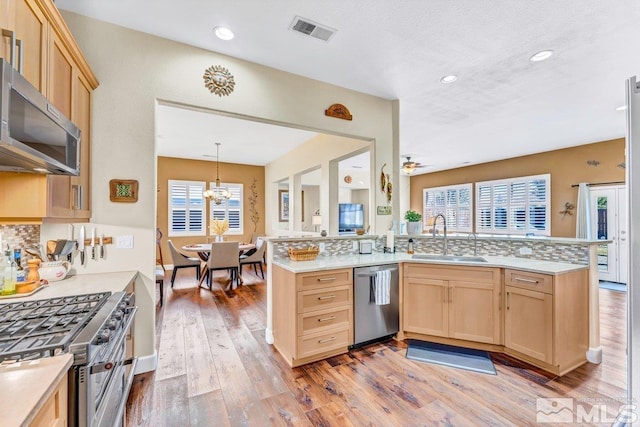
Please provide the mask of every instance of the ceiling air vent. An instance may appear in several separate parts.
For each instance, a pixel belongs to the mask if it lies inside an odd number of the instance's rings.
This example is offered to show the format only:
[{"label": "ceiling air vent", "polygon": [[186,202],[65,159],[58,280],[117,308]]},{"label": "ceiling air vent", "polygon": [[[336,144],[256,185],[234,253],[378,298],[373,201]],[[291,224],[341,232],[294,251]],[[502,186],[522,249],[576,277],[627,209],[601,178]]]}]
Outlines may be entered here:
[{"label": "ceiling air vent", "polygon": [[296,16],[293,21],[290,28],[292,30],[327,42],[330,40],[337,30],[331,28],[314,22],[308,19]]}]

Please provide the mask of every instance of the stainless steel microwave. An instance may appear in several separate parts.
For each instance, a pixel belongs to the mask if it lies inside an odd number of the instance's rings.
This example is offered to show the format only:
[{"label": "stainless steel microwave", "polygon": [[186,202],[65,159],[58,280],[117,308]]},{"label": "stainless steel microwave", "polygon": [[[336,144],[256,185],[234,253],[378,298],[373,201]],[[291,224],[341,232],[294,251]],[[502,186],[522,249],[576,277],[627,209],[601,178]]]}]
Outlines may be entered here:
[{"label": "stainless steel microwave", "polygon": [[79,171],[81,131],[66,117],[61,113],[7,61],[0,58],[0,171],[44,173],[60,175],[78,175]]}]

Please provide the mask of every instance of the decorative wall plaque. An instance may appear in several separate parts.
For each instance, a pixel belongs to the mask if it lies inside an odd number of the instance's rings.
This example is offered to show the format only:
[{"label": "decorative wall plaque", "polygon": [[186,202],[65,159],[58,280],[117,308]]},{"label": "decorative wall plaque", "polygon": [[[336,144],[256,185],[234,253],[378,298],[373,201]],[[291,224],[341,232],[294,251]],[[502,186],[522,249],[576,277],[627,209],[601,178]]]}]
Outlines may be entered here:
[{"label": "decorative wall plaque", "polygon": [[390,206],[377,206],[377,214],[380,215],[391,215],[392,211],[392,207]]},{"label": "decorative wall plaque", "polygon": [[210,92],[221,97],[230,95],[233,91],[235,86],[234,76],[224,67],[217,65],[206,68],[203,78],[205,83],[205,87],[210,90]]},{"label": "decorative wall plaque", "polygon": [[109,181],[110,193],[110,201],[115,202],[127,202],[132,203],[137,202],[138,198],[138,180],[127,180],[113,179]]},{"label": "decorative wall plaque", "polygon": [[350,112],[347,107],[341,104],[333,104],[325,111],[325,115],[328,116],[337,118],[352,121],[352,116]]}]

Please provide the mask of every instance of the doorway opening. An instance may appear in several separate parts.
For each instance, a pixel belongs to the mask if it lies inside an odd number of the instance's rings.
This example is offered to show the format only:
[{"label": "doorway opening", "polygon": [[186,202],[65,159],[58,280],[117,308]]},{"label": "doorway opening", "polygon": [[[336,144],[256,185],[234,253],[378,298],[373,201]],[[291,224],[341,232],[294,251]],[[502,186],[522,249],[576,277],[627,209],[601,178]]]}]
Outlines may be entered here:
[{"label": "doorway opening", "polygon": [[627,211],[626,190],[625,185],[590,187],[590,197],[592,217],[592,233],[597,239],[610,241],[610,243],[599,244],[597,253],[599,276],[600,281],[616,283],[624,285],[627,283],[628,247],[626,220]]}]

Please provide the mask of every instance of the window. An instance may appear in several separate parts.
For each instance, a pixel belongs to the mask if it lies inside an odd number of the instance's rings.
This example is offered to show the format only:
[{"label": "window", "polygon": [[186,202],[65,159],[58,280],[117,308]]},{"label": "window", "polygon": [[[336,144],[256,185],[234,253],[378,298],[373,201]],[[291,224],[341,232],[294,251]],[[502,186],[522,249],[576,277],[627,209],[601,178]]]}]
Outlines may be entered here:
[{"label": "window", "polygon": [[[426,224],[429,219],[441,213],[445,216],[448,230],[456,232],[472,232],[472,213],[473,209],[472,192],[472,183],[458,185],[433,188],[423,189],[423,220]],[[438,228],[442,227],[442,223],[438,222]]]},{"label": "window", "polygon": [[[222,220],[227,218],[229,222],[229,229],[227,233],[232,234],[243,234],[243,184],[236,184],[222,183],[221,186],[227,188],[230,192],[232,196],[229,200],[225,200],[221,204],[217,205],[212,201],[208,202],[210,203],[211,219],[218,219]],[[215,182],[210,183],[210,188],[215,188]]]},{"label": "window", "polygon": [[550,235],[550,174],[540,175],[476,183],[476,232],[483,232],[509,234],[523,234],[532,233],[538,235]]},{"label": "window", "polygon": [[200,182],[168,180],[169,194],[168,211],[169,221],[169,236],[200,236],[205,235],[204,212],[204,203],[203,192],[205,189],[205,182]]}]

